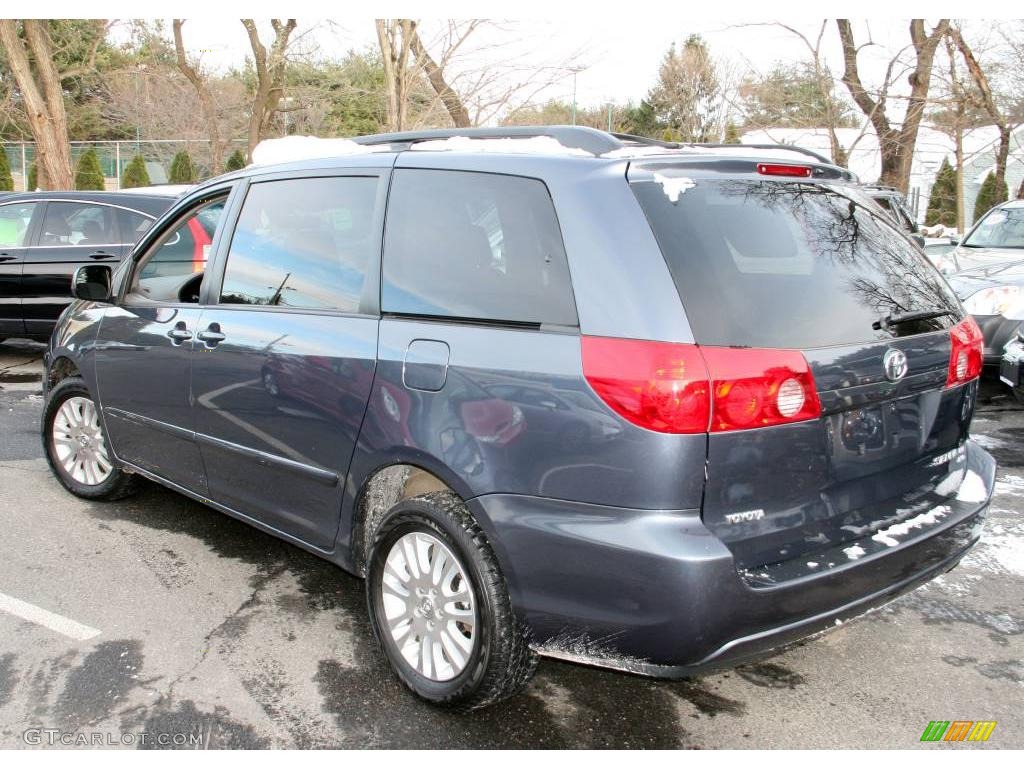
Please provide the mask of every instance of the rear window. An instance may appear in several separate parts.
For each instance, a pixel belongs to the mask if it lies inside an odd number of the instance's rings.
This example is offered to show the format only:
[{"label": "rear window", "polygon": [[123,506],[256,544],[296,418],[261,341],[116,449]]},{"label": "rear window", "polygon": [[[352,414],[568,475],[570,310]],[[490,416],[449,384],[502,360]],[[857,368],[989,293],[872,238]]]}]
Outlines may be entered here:
[{"label": "rear window", "polygon": [[1000,248],[1024,248],[1024,208],[1003,208],[992,210],[986,215],[963,243],[965,247]]},{"label": "rear window", "polygon": [[404,169],[394,171],[388,206],[383,264],[382,309],[386,312],[465,319],[563,325],[576,325],[577,319],[566,259],[551,199],[543,182],[526,178],[474,172]]},{"label": "rear window", "polygon": [[[887,339],[949,328],[961,314],[957,298],[933,266],[881,215],[828,187],[796,182],[686,178],[661,170],[650,179],[633,181],[633,188],[665,256],[697,342],[709,345],[787,348],[812,348]],[[888,316],[919,311],[949,311],[952,315],[888,326],[879,322]]]}]

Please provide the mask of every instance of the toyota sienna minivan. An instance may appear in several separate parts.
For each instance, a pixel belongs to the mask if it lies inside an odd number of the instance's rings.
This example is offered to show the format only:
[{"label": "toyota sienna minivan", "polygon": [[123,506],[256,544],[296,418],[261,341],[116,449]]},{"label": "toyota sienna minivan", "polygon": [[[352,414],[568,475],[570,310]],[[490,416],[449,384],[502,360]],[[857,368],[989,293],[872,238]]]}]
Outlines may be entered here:
[{"label": "toyota sienna minivan", "polygon": [[[325,558],[365,579],[369,614],[380,645],[401,681],[429,702],[467,709],[491,704],[523,688],[543,655],[660,677],[680,677],[758,657],[888,601],[955,566],[977,539],[994,484],[995,461],[968,437],[982,364],[980,331],[934,267],[861,190],[849,172],[801,150],[669,144],[573,126],[418,132],[361,137],[299,161],[255,166],[207,182],[176,202],[117,269],[90,263],[75,275],[76,302],[64,313],[47,348],[43,440],[53,472],[69,491],[87,499],[117,500],[146,477]],[[162,257],[198,219],[213,233],[201,259],[175,263]]]}]

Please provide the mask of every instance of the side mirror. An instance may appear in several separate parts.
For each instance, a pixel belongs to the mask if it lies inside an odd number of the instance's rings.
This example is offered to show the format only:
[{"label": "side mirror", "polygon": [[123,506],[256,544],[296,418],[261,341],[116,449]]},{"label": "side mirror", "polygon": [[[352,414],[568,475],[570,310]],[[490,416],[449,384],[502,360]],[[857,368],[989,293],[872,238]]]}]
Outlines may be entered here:
[{"label": "side mirror", "polygon": [[915,233],[911,235],[911,239],[916,243],[922,248],[925,246],[925,240],[924,236]]},{"label": "side mirror", "polygon": [[955,246],[959,245],[960,241],[959,237],[955,237],[951,236],[950,238],[949,236],[949,243],[951,246]]},{"label": "side mirror", "polygon": [[103,264],[90,264],[81,266],[75,271],[72,281],[72,293],[74,297],[82,300],[103,302],[111,300],[112,270],[110,266]]}]

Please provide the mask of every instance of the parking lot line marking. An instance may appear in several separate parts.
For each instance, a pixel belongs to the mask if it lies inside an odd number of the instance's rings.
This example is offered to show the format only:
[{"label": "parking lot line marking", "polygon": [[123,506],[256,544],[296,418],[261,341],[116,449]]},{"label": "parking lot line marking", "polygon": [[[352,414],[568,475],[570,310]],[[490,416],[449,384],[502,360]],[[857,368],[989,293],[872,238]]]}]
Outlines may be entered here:
[{"label": "parking lot line marking", "polygon": [[0,592],[0,610],[22,619],[36,624],[75,640],[84,641],[101,634],[100,630],[81,624],[73,620]]}]

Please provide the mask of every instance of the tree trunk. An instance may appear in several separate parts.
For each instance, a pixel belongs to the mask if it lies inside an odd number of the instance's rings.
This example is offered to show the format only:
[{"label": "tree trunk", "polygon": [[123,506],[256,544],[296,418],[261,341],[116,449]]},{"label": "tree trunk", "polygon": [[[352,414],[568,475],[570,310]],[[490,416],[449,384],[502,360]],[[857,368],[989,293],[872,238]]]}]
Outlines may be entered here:
[{"label": "tree trunk", "polygon": [[429,81],[436,94],[441,100],[449,114],[454,126],[458,128],[471,127],[471,121],[468,111],[455,91],[450,87],[445,78],[442,70],[425,49],[417,31],[413,27],[411,43],[413,52],[422,65]]},{"label": "tree trunk", "polygon": [[223,145],[215,105],[205,79],[199,71],[189,63],[186,56],[182,33],[183,19],[173,19],[173,31],[178,68],[191,83],[196,92],[204,118],[207,124],[210,144],[210,156],[213,176],[224,171],[223,152]]},{"label": "tree trunk", "polygon": [[1006,170],[1012,135],[1008,120],[999,107],[992,92],[987,76],[957,27],[951,27],[948,31],[949,36],[954,40],[964,59],[970,74],[982,96],[982,103],[987,113],[999,130],[1000,142],[997,150],[995,173],[998,190],[1006,189]]},{"label": "tree trunk", "polygon": [[923,20],[915,19],[911,21],[910,32],[916,55],[916,66],[908,78],[911,88],[906,114],[902,125],[898,130],[892,126],[886,113],[887,94],[884,89],[875,100],[860,81],[858,66],[858,53],[849,19],[836,19],[842,48],[845,70],[842,78],[855,102],[871,123],[878,138],[881,155],[881,183],[895,187],[907,193],[912,160],[919,128],[926,104],[935,52],[939,42],[949,29],[949,19],[942,19],[930,33],[925,35]]},{"label": "tree trunk", "polygon": [[966,218],[963,179],[963,164],[964,160],[963,143],[963,133],[962,122],[958,119],[956,128],[955,141],[955,152],[956,166],[955,170],[956,186],[956,217],[957,231],[961,233],[965,231]]},{"label": "tree trunk", "polygon": [[[18,36],[16,20],[2,19],[0,23],[0,40],[7,54],[8,64],[20,91],[36,146],[37,185],[47,189],[73,189],[73,177],[61,79],[54,63],[52,45],[43,21],[27,19],[22,21],[25,40]],[[36,66],[34,75],[25,46],[26,40]]]},{"label": "tree trunk", "polygon": [[254,19],[242,19],[241,21],[247,32],[254,57],[254,65],[257,77],[257,82],[252,101],[248,132],[247,160],[251,162],[253,149],[268,132],[273,118],[279,107],[284,90],[284,81],[287,62],[285,56],[290,36],[298,24],[295,19],[289,19],[283,25],[279,19],[270,19],[275,36],[269,53],[259,38]]}]

